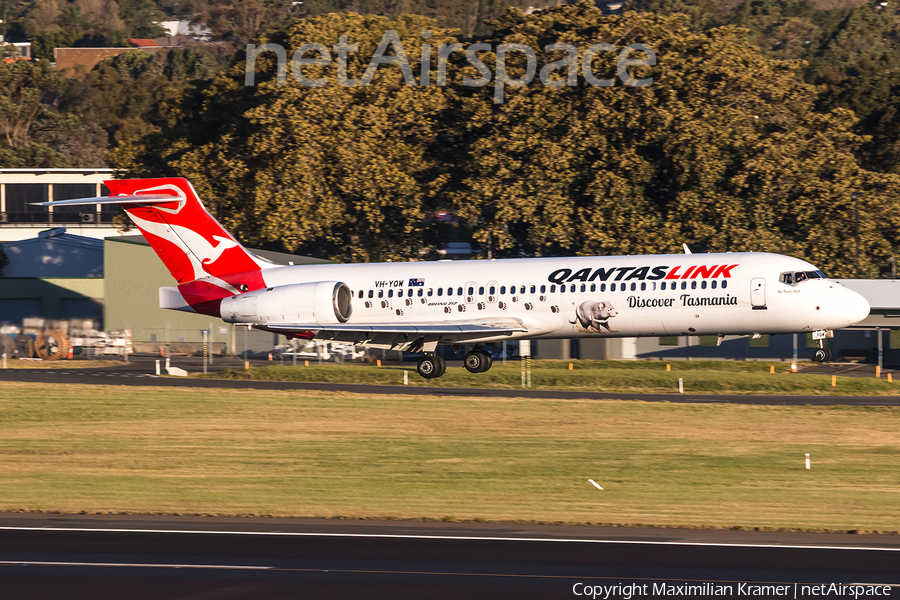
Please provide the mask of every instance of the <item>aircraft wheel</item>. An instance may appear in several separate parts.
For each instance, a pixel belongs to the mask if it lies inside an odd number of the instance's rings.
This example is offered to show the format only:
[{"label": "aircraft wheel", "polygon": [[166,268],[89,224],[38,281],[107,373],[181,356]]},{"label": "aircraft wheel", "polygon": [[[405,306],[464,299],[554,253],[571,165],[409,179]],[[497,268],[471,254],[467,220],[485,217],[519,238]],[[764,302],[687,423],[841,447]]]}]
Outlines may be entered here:
[{"label": "aircraft wheel", "polygon": [[821,348],[815,349],[814,355],[812,361],[820,363],[824,362],[830,357],[830,353],[827,349]]},{"label": "aircraft wheel", "polygon": [[425,356],[418,361],[417,366],[417,371],[419,375],[426,379],[430,379],[439,376],[440,372],[439,362],[437,356]]},{"label": "aircraft wheel", "polygon": [[824,348],[825,353],[825,357],[823,362],[830,362],[832,358],[832,353],[830,349],[826,348]]},{"label": "aircraft wheel", "polygon": [[433,377],[437,378],[443,376],[446,370],[446,362],[444,358],[435,354],[434,359],[437,361],[439,368],[437,372]]},{"label": "aircraft wheel", "polygon": [[484,367],[482,368],[481,372],[485,372],[489,370],[492,366],[493,361],[491,356],[489,354],[485,353],[483,355],[485,359],[484,363]]},{"label": "aircraft wheel", "polygon": [[477,373],[485,371],[485,354],[480,352],[472,351],[466,354],[464,358],[464,365],[467,370],[472,373]]}]

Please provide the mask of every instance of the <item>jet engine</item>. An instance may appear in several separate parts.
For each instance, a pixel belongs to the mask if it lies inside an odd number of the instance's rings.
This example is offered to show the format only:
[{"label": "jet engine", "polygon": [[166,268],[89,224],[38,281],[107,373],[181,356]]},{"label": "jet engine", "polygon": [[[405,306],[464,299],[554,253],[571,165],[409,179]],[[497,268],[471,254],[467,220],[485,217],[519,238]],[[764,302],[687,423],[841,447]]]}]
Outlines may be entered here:
[{"label": "jet engine", "polygon": [[345,323],[351,315],[351,291],[345,283],[333,281],[325,281],[278,286],[257,290],[223,299],[220,308],[221,317],[224,321],[234,323],[317,323],[326,324]]}]

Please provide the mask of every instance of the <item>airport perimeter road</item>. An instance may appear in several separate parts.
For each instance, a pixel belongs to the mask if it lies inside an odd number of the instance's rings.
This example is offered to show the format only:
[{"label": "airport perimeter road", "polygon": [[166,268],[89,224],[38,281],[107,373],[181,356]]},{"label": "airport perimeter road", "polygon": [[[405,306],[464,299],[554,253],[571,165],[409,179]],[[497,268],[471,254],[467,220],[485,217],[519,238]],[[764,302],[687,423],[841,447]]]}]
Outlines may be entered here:
[{"label": "airport perimeter road", "polygon": [[[234,519],[118,516],[0,515],[0,578],[4,598],[266,598],[542,598],[580,598],[597,586],[608,586],[600,597],[625,598],[638,586],[646,597],[683,596],[781,598],[814,597],[809,586],[834,583],[877,584],[878,597],[900,597],[900,537],[872,536],[511,525],[281,519]],[[666,583],[667,593],[652,593]]]},{"label": "airport perimeter road", "polygon": [[900,396],[831,396],[684,394],[650,394],[544,390],[524,390],[388,385],[370,385],[356,384],[198,379],[162,376],[155,376],[155,363],[144,361],[100,368],[20,369],[0,369],[0,381],[73,384],[216,388],[272,390],[305,390],[368,394],[455,396],[560,399],[624,399],[656,402],[753,404],[758,405],[819,405],[900,406]]}]

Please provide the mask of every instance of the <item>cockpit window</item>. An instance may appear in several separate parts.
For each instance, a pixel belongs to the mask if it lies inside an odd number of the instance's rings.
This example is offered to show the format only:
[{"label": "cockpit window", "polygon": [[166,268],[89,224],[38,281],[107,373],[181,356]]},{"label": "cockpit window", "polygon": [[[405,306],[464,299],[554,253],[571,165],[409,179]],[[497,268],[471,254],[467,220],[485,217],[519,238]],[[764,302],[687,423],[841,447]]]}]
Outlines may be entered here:
[{"label": "cockpit window", "polygon": [[813,271],[793,272],[785,272],[780,274],[779,279],[780,282],[792,286],[800,284],[810,279],[826,279],[825,274],[818,270]]}]

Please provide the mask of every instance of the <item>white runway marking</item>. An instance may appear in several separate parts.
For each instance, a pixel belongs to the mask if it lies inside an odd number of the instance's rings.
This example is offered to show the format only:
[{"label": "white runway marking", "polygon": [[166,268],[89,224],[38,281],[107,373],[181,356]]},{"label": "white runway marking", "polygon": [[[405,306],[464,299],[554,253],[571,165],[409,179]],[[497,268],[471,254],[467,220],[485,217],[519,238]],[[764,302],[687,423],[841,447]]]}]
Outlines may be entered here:
[{"label": "white runway marking", "polygon": [[117,533],[216,535],[299,537],[365,538],[378,539],[448,540],[548,542],[569,543],[674,546],[761,548],[803,549],[900,552],[900,548],[880,547],[801,545],[759,544],[631,540],[613,540],[566,538],[495,537],[491,536],[458,536],[436,535],[345,533],[297,532],[256,532],[227,530],[223,531],[93,528],[35,527],[13,527],[1,526],[0,531],[43,531],[66,532]]},{"label": "white runway marking", "polygon": [[273,570],[275,567],[267,566],[222,565],[163,564],[147,563],[110,563],[76,562],[36,561],[20,560],[22,561],[12,561],[2,560],[0,565],[17,566],[68,566],[91,567],[110,567],[157,568],[188,569],[208,569],[231,570]]}]

